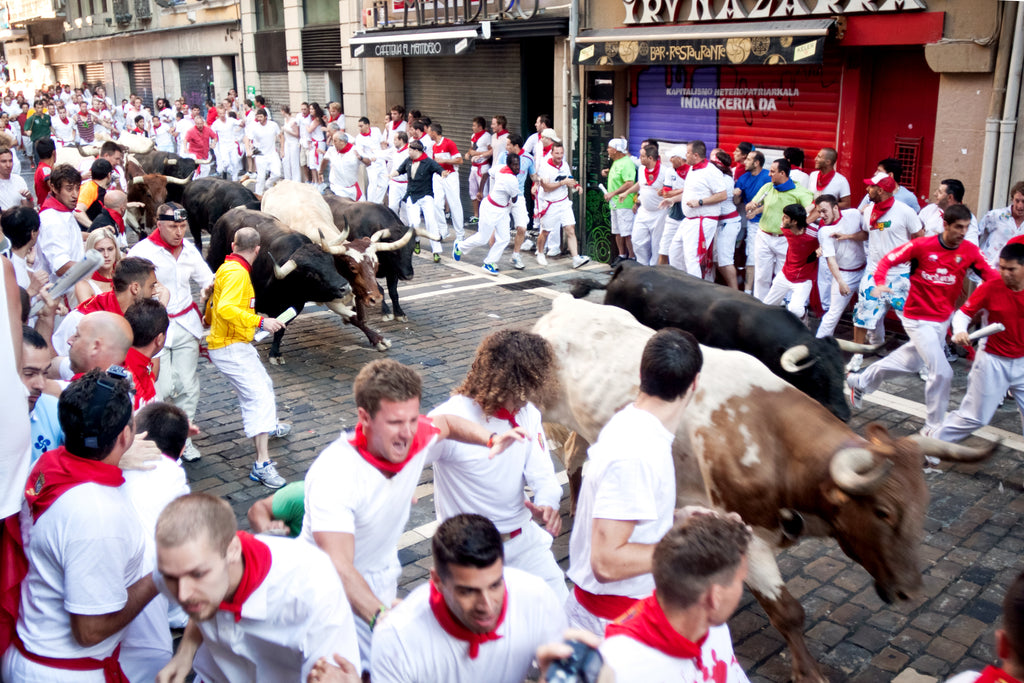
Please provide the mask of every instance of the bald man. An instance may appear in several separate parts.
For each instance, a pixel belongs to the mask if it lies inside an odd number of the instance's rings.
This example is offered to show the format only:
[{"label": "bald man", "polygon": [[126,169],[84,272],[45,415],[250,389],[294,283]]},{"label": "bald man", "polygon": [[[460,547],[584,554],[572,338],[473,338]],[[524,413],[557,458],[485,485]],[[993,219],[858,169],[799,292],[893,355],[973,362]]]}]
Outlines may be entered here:
[{"label": "bald man", "polygon": [[105,311],[97,311],[84,316],[78,325],[76,332],[69,340],[70,345],[69,354],[70,366],[75,378],[94,369],[106,369],[112,365],[122,365],[133,340],[132,328],[124,317]]},{"label": "bald man", "polygon": [[90,225],[89,232],[108,227],[116,234],[118,247],[123,250],[127,249],[127,239],[124,218],[128,202],[126,193],[118,189],[109,189],[105,195],[103,208]]}]

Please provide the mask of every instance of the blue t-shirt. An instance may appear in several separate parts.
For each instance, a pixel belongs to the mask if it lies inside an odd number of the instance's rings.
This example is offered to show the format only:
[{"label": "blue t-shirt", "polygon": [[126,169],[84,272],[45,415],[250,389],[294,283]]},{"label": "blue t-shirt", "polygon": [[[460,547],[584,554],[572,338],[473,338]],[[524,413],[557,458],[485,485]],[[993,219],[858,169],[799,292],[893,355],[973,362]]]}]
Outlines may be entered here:
[{"label": "blue t-shirt", "polygon": [[[762,186],[771,182],[769,170],[763,169],[758,175],[754,176],[750,172],[746,172],[735,182],[735,188],[742,190],[742,201],[744,205],[750,202]],[[747,221],[755,224],[759,222],[762,214],[758,214],[753,218]]]},{"label": "blue t-shirt", "polygon": [[58,419],[58,399],[48,394],[41,394],[38,398],[30,416],[32,445],[31,454],[31,462],[33,466],[43,453],[63,445],[66,440]]}]

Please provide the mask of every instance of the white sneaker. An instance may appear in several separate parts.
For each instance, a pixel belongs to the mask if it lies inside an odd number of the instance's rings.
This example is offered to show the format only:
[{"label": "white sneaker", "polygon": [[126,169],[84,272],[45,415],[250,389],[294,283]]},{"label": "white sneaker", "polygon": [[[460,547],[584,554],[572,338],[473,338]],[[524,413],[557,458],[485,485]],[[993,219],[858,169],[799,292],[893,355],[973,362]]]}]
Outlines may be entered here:
[{"label": "white sneaker", "polygon": [[287,436],[291,432],[292,428],[290,424],[286,423],[278,423],[275,428],[275,430],[269,433],[269,438],[281,438]]},{"label": "white sneaker", "polygon": [[561,251],[560,249],[548,249],[546,253],[547,256],[552,258],[560,256],[562,252]]},{"label": "white sneaker", "polygon": [[851,373],[856,372],[860,370],[863,364],[863,354],[854,354],[849,361],[846,366],[846,370]]},{"label": "white sneaker", "polygon": [[547,266],[548,264],[547,259],[543,253],[537,252],[536,257],[537,263],[542,266]]},{"label": "white sneaker", "polygon": [[927,367],[923,367],[919,372],[919,376],[922,381],[927,382],[929,376]]},{"label": "white sneaker", "polygon": [[572,258],[572,267],[575,269],[580,267],[584,265],[590,261],[590,257],[583,255],[578,255]]},{"label": "white sneaker", "polygon": [[528,251],[532,250],[535,246],[534,240],[529,239],[525,239],[521,246],[521,251]]},{"label": "white sneaker", "polygon": [[864,392],[859,385],[859,375],[853,374],[847,375],[846,382],[850,392],[850,402],[853,408],[858,409],[858,410],[863,408],[863,398]]},{"label": "white sneaker", "polygon": [[521,270],[525,268],[521,255],[518,253],[512,253],[512,263],[515,268]]},{"label": "white sneaker", "polygon": [[185,447],[181,456],[181,459],[187,462],[193,462],[199,460],[201,457],[201,453],[194,445],[190,439],[187,439]]}]

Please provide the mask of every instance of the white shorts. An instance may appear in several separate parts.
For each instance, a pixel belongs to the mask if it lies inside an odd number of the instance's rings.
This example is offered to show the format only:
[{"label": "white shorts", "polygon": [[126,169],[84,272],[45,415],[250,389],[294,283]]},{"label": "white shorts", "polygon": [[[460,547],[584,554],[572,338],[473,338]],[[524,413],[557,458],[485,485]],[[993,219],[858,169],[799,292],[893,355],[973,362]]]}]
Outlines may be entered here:
[{"label": "white shorts", "polygon": [[239,342],[217,349],[209,349],[210,358],[214,365],[230,382],[238,395],[245,433],[248,438],[274,431],[277,425],[276,406],[272,381],[265,369],[256,350],[248,343]]},{"label": "white shorts", "polygon": [[731,266],[735,264],[735,256],[737,241],[742,225],[741,221],[738,217],[722,222],[718,222],[718,229],[715,241],[715,254],[717,263],[719,267]]},{"label": "white shorts", "polygon": [[541,218],[540,225],[540,230],[546,232],[550,232],[564,226],[574,226],[576,221],[575,217],[572,210],[572,203],[569,198],[546,204],[546,210]]},{"label": "white shorts", "polygon": [[526,200],[523,196],[519,196],[513,203],[511,213],[513,226],[517,228],[526,228],[529,224],[529,218],[526,206]]},{"label": "white shorts", "polygon": [[628,237],[632,234],[634,219],[635,216],[632,209],[619,208],[610,210],[611,226],[611,231],[613,235],[620,235],[624,237]]},{"label": "white shorts", "polygon": [[564,604],[564,608],[566,613],[568,624],[570,628],[579,628],[603,637],[606,628],[610,621],[596,616],[584,608],[576,598],[574,592],[570,588],[569,595]]}]

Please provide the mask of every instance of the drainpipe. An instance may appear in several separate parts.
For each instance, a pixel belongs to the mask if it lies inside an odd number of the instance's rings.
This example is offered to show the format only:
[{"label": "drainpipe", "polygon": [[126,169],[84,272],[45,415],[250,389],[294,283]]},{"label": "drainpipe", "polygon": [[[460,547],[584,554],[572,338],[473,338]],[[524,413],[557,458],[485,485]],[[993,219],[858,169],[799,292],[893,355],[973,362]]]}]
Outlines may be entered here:
[{"label": "drainpipe", "polygon": [[1010,184],[1010,176],[1013,152],[1014,137],[1017,124],[1016,114],[1020,92],[1022,74],[1024,67],[1024,6],[1017,2],[1017,15],[1014,30],[1013,46],[1010,57],[1010,68],[1003,111],[1003,118],[1000,124],[999,140],[992,202],[998,206],[1002,206],[1007,197]]},{"label": "drainpipe", "polygon": [[1003,6],[996,64],[994,74],[993,90],[985,130],[985,138],[982,159],[982,172],[979,185],[979,194],[977,214],[982,216],[992,208],[994,198],[993,190],[1000,123],[1000,108],[1005,99],[1010,62],[1010,51],[1006,47],[1020,35],[1015,35],[1013,30],[1019,10],[1019,4],[1006,2]]}]

